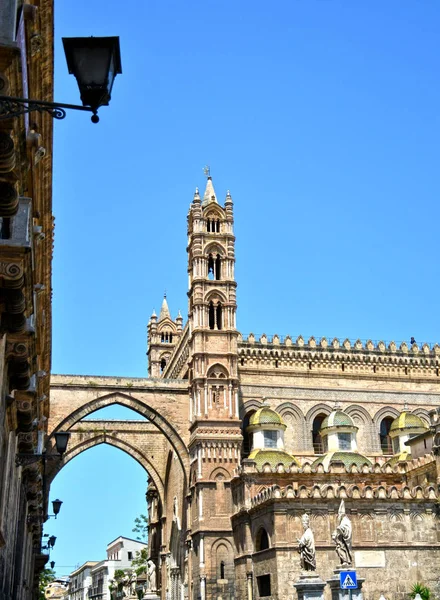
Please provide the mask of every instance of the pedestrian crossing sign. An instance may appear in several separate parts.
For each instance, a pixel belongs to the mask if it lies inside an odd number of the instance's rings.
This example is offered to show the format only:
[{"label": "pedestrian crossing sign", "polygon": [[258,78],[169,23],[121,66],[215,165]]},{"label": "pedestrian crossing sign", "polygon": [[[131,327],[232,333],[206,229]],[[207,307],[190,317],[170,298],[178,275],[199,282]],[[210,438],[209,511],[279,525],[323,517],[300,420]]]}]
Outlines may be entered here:
[{"label": "pedestrian crossing sign", "polygon": [[343,589],[356,589],[357,587],[357,580],[356,571],[341,571],[340,574],[340,588]]}]

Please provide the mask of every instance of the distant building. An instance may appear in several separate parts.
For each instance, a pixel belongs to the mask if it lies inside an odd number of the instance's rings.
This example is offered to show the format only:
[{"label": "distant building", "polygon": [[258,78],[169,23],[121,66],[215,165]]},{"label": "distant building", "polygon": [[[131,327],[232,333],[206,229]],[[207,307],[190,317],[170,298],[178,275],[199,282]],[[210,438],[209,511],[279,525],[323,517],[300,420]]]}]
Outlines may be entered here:
[{"label": "distant building", "polygon": [[88,561],[70,574],[70,581],[68,591],[68,595],[66,596],[66,600],[88,600],[88,590],[92,583],[91,569],[97,564],[97,561]]},{"label": "distant building", "polygon": [[45,598],[52,600],[57,600],[65,597],[68,591],[69,582],[67,578],[58,578],[48,584],[45,589]]},{"label": "distant building", "polygon": [[66,600],[110,600],[109,582],[114,578],[115,571],[130,569],[132,561],[141,550],[147,547],[147,545],[139,541],[120,536],[107,545],[107,558],[98,562],[88,562],[74,572],[70,576],[70,581],[69,594]]}]

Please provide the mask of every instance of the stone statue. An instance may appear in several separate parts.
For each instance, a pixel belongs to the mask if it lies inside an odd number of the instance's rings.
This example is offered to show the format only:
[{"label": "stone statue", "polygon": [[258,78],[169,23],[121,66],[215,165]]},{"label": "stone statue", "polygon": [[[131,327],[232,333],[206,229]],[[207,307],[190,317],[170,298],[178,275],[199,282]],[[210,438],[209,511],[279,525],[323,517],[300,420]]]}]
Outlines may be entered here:
[{"label": "stone statue", "polygon": [[351,566],[353,561],[352,556],[352,525],[350,520],[345,513],[345,505],[344,500],[341,500],[337,520],[338,525],[332,535],[332,539],[335,544],[335,550],[340,560],[341,566],[346,567]]},{"label": "stone statue", "polygon": [[135,587],[137,578],[136,574],[133,570],[132,572],[127,572],[122,581],[123,586],[124,590],[125,596],[130,597],[136,596],[135,595]]},{"label": "stone statue", "polygon": [[302,571],[316,571],[316,556],[314,536],[313,532],[310,527],[310,520],[308,515],[304,514],[301,519],[304,532],[301,538],[297,540],[298,542],[298,551],[300,555],[300,560]]},{"label": "stone statue", "polygon": [[156,566],[153,560],[149,559],[147,563],[147,589],[150,591],[156,591],[157,589],[156,570]]}]

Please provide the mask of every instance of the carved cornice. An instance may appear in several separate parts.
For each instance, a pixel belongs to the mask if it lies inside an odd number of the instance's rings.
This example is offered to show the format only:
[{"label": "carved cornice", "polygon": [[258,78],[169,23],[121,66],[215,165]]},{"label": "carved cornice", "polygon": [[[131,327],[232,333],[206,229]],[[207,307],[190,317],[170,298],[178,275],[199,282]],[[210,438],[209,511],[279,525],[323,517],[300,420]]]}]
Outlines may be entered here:
[{"label": "carved cornice", "polygon": [[292,486],[281,487],[276,485],[266,487],[251,499],[250,506],[252,508],[256,507],[266,502],[274,500],[329,499],[369,499],[382,500],[435,501],[440,497],[434,485],[409,487],[408,485],[389,486],[379,485],[374,486],[361,483],[362,484],[347,486],[334,484],[332,485],[327,484],[308,486],[303,485],[296,489]]}]

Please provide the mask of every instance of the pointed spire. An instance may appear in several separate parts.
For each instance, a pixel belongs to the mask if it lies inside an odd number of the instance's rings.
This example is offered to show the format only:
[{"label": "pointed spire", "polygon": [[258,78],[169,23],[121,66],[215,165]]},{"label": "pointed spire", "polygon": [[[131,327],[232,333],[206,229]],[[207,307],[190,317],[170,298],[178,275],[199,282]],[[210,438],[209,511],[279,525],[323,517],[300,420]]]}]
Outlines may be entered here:
[{"label": "pointed spire", "polygon": [[159,322],[167,318],[171,319],[171,318],[168,305],[166,298],[166,293],[164,293],[164,296],[163,300],[159,317]]},{"label": "pointed spire", "polygon": [[212,177],[209,175],[207,179],[206,189],[205,190],[202,205],[206,205],[211,202],[213,202],[217,203],[217,199],[214,188],[212,182]]},{"label": "pointed spire", "polygon": [[199,189],[200,188],[196,187],[194,195],[193,202],[195,204],[200,204],[200,200]]}]

